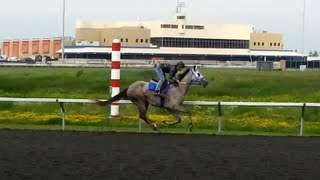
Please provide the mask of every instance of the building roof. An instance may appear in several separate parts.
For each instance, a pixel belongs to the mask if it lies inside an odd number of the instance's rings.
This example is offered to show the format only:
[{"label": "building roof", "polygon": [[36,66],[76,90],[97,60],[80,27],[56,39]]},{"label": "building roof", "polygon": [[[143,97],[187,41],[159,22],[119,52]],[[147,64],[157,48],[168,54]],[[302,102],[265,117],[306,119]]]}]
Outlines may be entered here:
[{"label": "building roof", "polygon": [[[163,47],[159,48],[127,47],[122,47],[121,50],[122,53],[135,54],[173,54],[196,55],[228,55],[233,56],[231,55],[244,56],[295,56],[293,57],[299,56],[303,57],[304,55],[293,51],[267,50],[260,50],[238,49],[225,49],[203,48],[169,48]],[[75,47],[65,47],[65,53],[79,54],[86,53],[111,53],[112,51],[111,47],[90,47],[86,46],[80,47],[73,46]],[[57,53],[61,53],[60,49]]]}]

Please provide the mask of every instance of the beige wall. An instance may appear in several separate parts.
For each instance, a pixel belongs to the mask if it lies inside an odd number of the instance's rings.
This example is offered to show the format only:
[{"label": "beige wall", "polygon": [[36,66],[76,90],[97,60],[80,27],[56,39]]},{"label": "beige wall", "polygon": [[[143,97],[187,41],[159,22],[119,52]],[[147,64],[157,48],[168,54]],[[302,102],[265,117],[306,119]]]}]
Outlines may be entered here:
[{"label": "beige wall", "polygon": [[75,37],[76,41],[100,41],[100,37],[101,29],[87,28],[78,28],[80,29],[76,29]]},{"label": "beige wall", "polygon": [[[142,22],[137,21],[121,22],[122,21],[108,22],[100,22],[94,21],[78,20],[76,23],[76,29],[85,28],[116,28],[127,27],[142,26],[150,30],[150,37],[170,37],[193,38],[220,39],[229,39],[248,40],[250,39],[250,35],[253,31],[253,26],[248,24],[203,24],[188,22],[183,22],[175,20],[171,21],[140,21]],[[182,29],[182,25],[195,25],[204,26],[204,29],[199,30],[191,29]],[[161,24],[179,25],[177,29],[167,28],[161,28]]]},{"label": "beige wall", "polygon": [[282,34],[276,33],[259,33],[255,32],[250,34],[250,49],[254,49],[269,50],[283,50],[283,41]]},{"label": "beige wall", "polygon": [[111,46],[112,44],[113,39],[118,39],[122,42],[122,46],[127,46],[146,47],[150,46],[150,30],[148,29],[137,26],[138,27],[131,27],[109,28],[76,28],[76,36],[75,38],[77,42],[83,41],[87,41],[91,42],[94,41],[98,41],[100,46]]}]

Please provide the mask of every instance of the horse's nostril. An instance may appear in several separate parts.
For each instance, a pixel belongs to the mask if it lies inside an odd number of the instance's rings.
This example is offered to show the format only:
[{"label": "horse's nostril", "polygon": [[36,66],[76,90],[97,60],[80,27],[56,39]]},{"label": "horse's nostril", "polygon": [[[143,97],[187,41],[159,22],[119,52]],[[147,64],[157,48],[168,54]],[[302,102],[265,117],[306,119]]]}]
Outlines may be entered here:
[{"label": "horse's nostril", "polygon": [[206,87],[208,84],[208,82],[206,81],[203,82],[203,87]]}]

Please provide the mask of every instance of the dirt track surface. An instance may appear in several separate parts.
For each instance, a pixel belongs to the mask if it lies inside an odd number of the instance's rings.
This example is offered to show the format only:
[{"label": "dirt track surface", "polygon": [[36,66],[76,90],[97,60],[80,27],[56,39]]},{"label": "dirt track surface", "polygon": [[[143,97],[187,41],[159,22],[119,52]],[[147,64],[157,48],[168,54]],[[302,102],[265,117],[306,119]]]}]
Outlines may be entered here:
[{"label": "dirt track surface", "polygon": [[140,179],[225,179],[273,179],[320,179],[320,137],[273,137],[251,136],[224,136],[149,134],[95,132],[49,131],[12,130],[0,130],[0,179]]}]

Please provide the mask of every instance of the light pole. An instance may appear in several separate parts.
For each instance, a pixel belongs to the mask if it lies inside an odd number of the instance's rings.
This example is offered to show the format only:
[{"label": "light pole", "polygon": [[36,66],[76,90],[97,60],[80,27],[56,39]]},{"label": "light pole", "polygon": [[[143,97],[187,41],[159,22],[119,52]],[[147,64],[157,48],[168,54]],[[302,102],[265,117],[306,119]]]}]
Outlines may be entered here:
[{"label": "light pole", "polygon": [[303,55],[304,53],[304,49],[305,35],[305,14],[306,2],[307,1],[303,0],[303,10],[302,25],[302,46],[301,49]]},{"label": "light pole", "polygon": [[64,39],[65,35],[65,0],[63,0],[63,8],[62,23],[62,38],[61,42],[62,56],[62,60],[63,64],[65,62],[64,57],[65,52],[64,51],[64,41],[65,37]]}]

